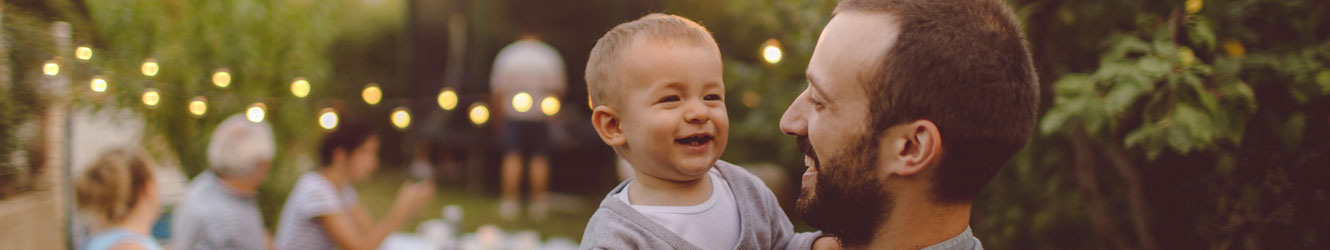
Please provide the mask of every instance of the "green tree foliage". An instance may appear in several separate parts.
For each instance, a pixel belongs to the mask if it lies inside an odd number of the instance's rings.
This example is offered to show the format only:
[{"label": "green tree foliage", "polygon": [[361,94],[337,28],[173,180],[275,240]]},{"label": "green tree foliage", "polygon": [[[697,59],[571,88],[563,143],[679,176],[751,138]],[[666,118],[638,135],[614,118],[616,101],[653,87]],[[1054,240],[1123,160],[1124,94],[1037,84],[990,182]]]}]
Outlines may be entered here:
[{"label": "green tree foliage", "polygon": [[[387,113],[401,89],[395,83],[398,71],[394,68],[397,56],[394,39],[400,36],[404,1],[280,1],[258,0],[224,1],[85,1],[89,25],[74,28],[94,41],[93,74],[103,74],[111,83],[107,94],[101,95],[85,92],[83,103],[97,107],[112,106],[133,109],[145,119],[147,137],[144,144],[164,159],[177,159],[186,175],[193,176],[207,169],[206,147],[213,128],[231,115],[241,113],[252,104],[262,102],[267,108],[265,121],[273,127],[278,147],[269,179],[260,190],[260,205],[270,226],[274,226],[288,190],[302,170],[315,167],[314,150],[322,133],[315,120],[320,109],[333,106],[362,116],[342,119],[365,119],[384,116],[382,122],[371,122],[387,127]],[[361,87],[370,82],[379,82],[384,89],[384,102],[375,107],[366,106],[359,98]],[[187,111],[187,103],[196,96],[206,97],[208,110],[205,115],[196,118]],[[142,90],[153,87],[161,92],[161,103],[153,109],[140,103]],[[298,77],[306,78],[311,86],[309,95],[302,99],[291,94],[291,82]],[[140,67],[147,58],[155,59],[160,66],[159,74],[151,77],[140,74]],[[229,86],[223,88],[213,85],[213,73],[222,68],[228,69],[231,79]]]},{"label": "green tree foliage", "polygon": [[1012,1],[1024,18],[1045,89],[1044,108],[1036,139],[992,182],[978,204],[977,229],[994,248],[1035,249],[1089,248],[1114,249],[1160,249],[1325,248],[1327,243],[1315,236],[1327,233],[1327,220],[1317,214],[1327,206],[1323,178],[1329,177],[1326,136],[1329,87],[1317,77],[1328,74],[1330,25],[1324,17],[1328,3],[1315,1]]}]

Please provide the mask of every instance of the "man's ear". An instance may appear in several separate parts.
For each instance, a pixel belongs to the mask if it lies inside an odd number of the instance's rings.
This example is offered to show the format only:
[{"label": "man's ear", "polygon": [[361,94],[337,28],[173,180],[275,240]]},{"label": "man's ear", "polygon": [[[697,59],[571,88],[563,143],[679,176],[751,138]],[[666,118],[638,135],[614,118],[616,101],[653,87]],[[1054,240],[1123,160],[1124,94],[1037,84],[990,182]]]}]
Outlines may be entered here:
[{"label": "man's ear", "polygon": [[891,173],[902,176],[914,175],[939,161],[942,151],[941,136],[937,127],[933,122],[926,120],[918,120],[913,122],[895,126],[889,129],[882,139],[882,147],[891,149],[887,153],[891,153],[896,160],[889,169]]},{"label": "man's ear", "polygon": [[626,137],[621,125],[621,119],[614,108],[604,105],[600,105],[593,110],[592,119],[593,126],[602,140],[608,145],[614,147],[621,146],[626,144]]}]

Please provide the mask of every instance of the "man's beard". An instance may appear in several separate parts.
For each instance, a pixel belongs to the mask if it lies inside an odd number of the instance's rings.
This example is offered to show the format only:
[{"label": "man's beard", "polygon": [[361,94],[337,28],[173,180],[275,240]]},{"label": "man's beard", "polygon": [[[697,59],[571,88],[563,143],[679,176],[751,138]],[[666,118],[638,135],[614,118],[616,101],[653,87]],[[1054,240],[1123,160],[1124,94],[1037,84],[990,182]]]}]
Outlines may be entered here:
[{"label": "man's beard", "polygon": [[[843,246],[863,246],[871,240],[874,234],[890,213],[894,203],[892,194],[883,188],[882,181],[878,179],[879,172],[877,168],[878,150],[879,142],[875,136],[863,136],[847,147],[843,154],[828,156],[825,162],[816,158],[817,172],[815,190],[803,189],[796,203],[796,213],[808,224],[838,238]],[[808,155],[815,155],[806,137],[798,137],[801,151]]]}]

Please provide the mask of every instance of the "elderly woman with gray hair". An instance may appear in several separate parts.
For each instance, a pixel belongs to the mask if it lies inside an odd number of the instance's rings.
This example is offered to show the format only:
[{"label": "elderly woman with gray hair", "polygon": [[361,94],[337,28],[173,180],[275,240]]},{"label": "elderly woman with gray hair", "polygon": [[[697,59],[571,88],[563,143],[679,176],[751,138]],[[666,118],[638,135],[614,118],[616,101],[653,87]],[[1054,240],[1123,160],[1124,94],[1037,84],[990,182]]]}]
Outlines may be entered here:
[{"label": "elderly woman with gray hair", "polygon": [[251,122],[238,113],[223,121],[214,131],[207,150],[209,170],[199,175],[190,183],[185,198],[177,206],[171,223],[172,237],[170,244],[172,249],[273,249],[271,234],[266,231],[255,199],[257,190],[268,175],[270,163],[274,156],[275,149],[273,132],[268,124]]}]

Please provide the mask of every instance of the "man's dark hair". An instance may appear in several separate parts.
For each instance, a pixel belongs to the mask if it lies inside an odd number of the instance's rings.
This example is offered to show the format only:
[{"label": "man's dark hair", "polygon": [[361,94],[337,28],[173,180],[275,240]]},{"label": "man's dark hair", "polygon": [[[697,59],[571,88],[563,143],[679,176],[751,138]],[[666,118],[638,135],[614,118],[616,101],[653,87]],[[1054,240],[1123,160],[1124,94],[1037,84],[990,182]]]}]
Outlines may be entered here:
[{"label": "man's dark hair", "polygon": [[372,136],[377,135],[373,127],[359,119],[351,119],[343,119],[334,130],[325,135],[319,147],[319,159],[320,167],[327,167],[332,164],[334,151],[340,149],[349,154],[352,151],[363,144]]},{"label": "man's dark hair", "polygon": [[864,79],[869,99],[869,128],[879,135],[891,126],[917,120],[929,120],[936,124],[941,134],[943,151],[933,182],[933,201],[944,204],[972,202],[1001,167],[1026,144],[1036,122],[1038,98],[1037,76],[1017,16],[1000,0],[845,0],[836,7],[836,14],[848,11],[888,14],[895,19],[899,33],[894,45],[881,55],[876,72],[869,72],[870,79]]}]

